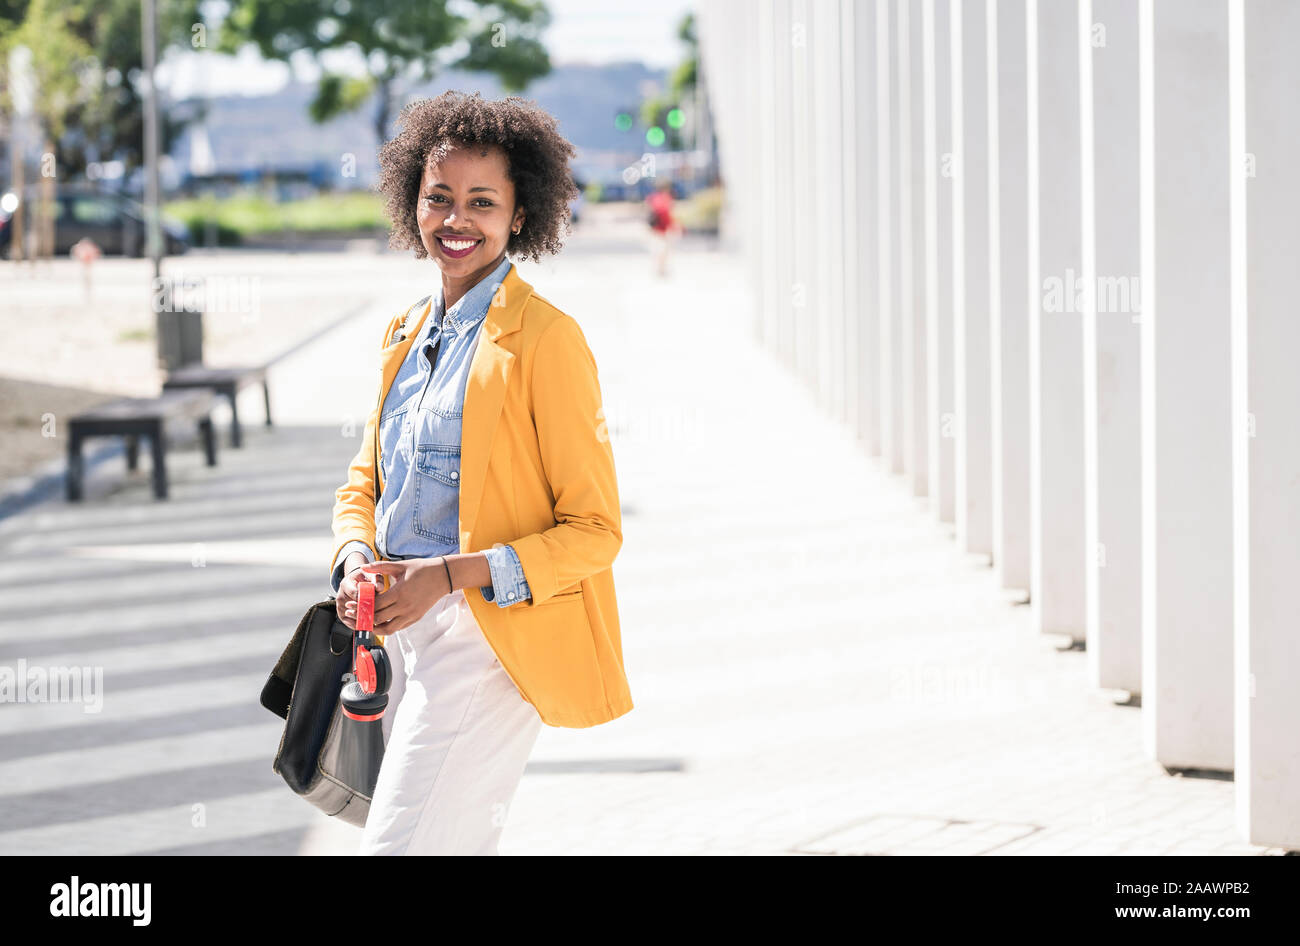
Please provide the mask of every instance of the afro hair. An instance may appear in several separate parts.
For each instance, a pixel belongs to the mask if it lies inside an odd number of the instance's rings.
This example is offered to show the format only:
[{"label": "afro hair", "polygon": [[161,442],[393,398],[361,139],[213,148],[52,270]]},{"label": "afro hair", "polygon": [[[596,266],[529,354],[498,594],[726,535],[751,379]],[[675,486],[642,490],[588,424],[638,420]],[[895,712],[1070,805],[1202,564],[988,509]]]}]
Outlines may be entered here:
[{"label": "afro hair", "polygon": [[568,161],[576,154],[574,146],[558,132],[555,118],[534,103],[514,96],[494,101],[452,90],[432,98],[407,103],[398,116],[400,132],[380,148],[377,190],[385,197],[385,211],[392,223],[389,248],[414,250],[417,258],[427,258],[416,217],[419,187],[425,165],[457,147],[496,145],[505,152],[509,176],[515,188],[517,207],[523,207],[526,219],[519,233],[509,236],[506,253],[539,262],[544,253],[557,255],[563,247],[563,235],[571,232],[569,204],[579,195]]}]

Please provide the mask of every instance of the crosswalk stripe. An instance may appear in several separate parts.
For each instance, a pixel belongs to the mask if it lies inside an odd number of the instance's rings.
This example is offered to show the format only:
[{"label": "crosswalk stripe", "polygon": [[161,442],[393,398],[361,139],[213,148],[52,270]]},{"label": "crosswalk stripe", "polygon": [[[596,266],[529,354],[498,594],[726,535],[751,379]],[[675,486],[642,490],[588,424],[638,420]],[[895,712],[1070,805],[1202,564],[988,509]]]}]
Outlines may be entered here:
[{"label": "crosswalk stripe", "polygon": [[283,731],[283,723],[268,713],[268,722],[253,725],[135,741],[0,762],[0,799],[77,786],[91,773],[96,781],[126,778],[143,775],[161,775],[211,763],[215,760],[226,762],[264,758],[269,769]]},{"label": "crosswalk stripe", "polygon": [[57,741],[59,729],[76,726],[95,726],[105,723],[137,722],[146,729],[151,721],[170,715],[179,707],[187,711],[216,709],[246,703],[258,696],[270,670],[269,663],[267,673],[234,675],[168,685],[132,689],[116,694],[105,704],[106,712],[86,713],[82,704],[67,702],[7,704],[0,709],[0,741],[7,735],[22,735],[46,732]]},{"label": "crosswalk stripe", "polygon": [[[320,828],[321,821],[333,821],[284,786],[272,789],[218,799],[125,814],[86,818],[58,824],[0,832],[0,856],[23,854],[94,856],[137,854],[161,849],[244,839],[251,842],[259,836],[301,827],[306,845],[310,843],[313,830]],[[346,844],[348,831],[359,841],[361,830],[340,822],[343,831],[331,824],[324,828],[328,836]],[[196,805],[201,805],[203,824],[196,827]]]}]

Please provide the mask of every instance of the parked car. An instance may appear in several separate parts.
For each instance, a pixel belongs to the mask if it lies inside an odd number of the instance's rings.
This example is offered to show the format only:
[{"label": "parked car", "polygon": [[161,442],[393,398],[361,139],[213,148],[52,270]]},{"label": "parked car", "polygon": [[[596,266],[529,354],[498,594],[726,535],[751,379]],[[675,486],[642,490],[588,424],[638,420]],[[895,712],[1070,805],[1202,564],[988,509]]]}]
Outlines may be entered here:
[{"label": "parked car", "polygon": [[[74,185],[64,185],[57,191],[54,230],[54,255],[66,255],[74,244],[84,238],[93,241],[104,254],[142,257],[146,250],[145,227],[145,211],[143,205],[122,194]],[[160,221],[165,255],[179,255],[189,248],[187,228],[181,223],[165,216]],[[11,215],[0,209],[0,255],[12,259],[11,246],[13,226]],[[28,189],[27,200],[33,203],[39,199],[38,190]],[[33,216],[29,213],[25,221],[28,227],[34,226]]]}]

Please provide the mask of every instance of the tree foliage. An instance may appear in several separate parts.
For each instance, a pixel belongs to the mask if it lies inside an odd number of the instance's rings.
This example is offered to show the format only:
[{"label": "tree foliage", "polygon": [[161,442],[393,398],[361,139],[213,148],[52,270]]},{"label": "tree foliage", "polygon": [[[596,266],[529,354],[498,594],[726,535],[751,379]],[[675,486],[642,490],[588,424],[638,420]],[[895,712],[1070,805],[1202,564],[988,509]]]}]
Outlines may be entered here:
[{"label": "tree foliage", "polygon": [[[50,127],[56,129],[55,152],[58,166],[80,174],[90,160],[123,159],[128,170],[142,163],[143,136],[142,77],[143,69],[141,0],[0,0],[0,46],[5,51],[0,61],[0,96],[5,96],[10,80],[5,74],[8,49],[21,44],[33,49],[33,70],[46,77],[41,84],[51,91],[41,97],[57,114],[49,114]],[[160,62],[169,47],[192,48],[193,26],[203,22],[199,12],[200,0],[164,0],[158,4],[158,58]],[[180,129],[180,123],[170,120],[164,109],[160,130],[164,150]],[[79,91],[72,88],[74,82],[87,83]]]},{"label": "tree foliage", "polygon": [[374,127],[379,141],[388,139],[390,118],[396,112],[402,83],[433,78],[440,69],[450,68],[494,73],[508,92],[521,92],[530,81],[548,73],[552,66],[538,35],[552,20],[543,0],[469,0],[454,5],[444,0],[235,0],[223,24],[218,48],[231,54],[247,43],[254,43],[264,58],[288,62],[297,51],[308,51],[319,63],[323,54],[350,49],[363,56],[368,75],[348,78],[326,71],[319,82],[309,113],[318,123],[358,108],[372,97],[376,100]]}]

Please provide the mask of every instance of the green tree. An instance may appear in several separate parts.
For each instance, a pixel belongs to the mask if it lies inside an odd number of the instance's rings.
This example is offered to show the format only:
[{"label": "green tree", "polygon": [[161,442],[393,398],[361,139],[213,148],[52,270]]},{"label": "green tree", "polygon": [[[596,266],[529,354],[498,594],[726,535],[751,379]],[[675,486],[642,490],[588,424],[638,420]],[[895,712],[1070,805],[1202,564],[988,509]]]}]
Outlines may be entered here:
[{"label": "green tree", "polygon": [[[61,152],[71,166],[83,167],[90,159],[122,159],[128,171],[143,164],[143,83],[142,16],[140,0],[93,0],[85,4],[88,14],[77,31],[92,48],[101,66],[103,85],[98,96],[69,113],[69,133],[61,143]],[[201,0],[157,0],[157,62],[162,63],[169,49],[190,51],[202,40],[204,27],[200,12]],[[187,122],[166,106],[165,89],[159,103],[161,153],[167,153]]]},{"label": "green tree", "polygon": [[[303,49],[317,58],[328,51],[350,49],[362,54],[368,75],[356,78],[325,72],[310,107],[311,118],[320,123],[375,98],[374,128],[379,141],[386,140],[402,82],[433,79],[439,69],[450,68],[494,73],[508,92],[521,92],[530,81],[548,73],[552,66],[538,35],[552,20],[542,0],[474,0],[468,16],[453,12],[447,0],[231,0],[232,6],[222,26],[219,49],[232,53],[248,42],[254,43],[263,57],[287,62],[292,54]],[[470,10],[463,2],[455,9]]]},{"label": "green tree", "polygon": [[[98,82],[92,94],[67,102],[61,119],[65,130],[54,142],[58,166],[82,172],[90,159],[123,159],[128,172],[143,162],[143,136],[141,18],[141,0],[47,0],[35,15],[40,18],[59,17],[65,30],[89,48]],[[199,12],[201,0],[160,0],[158,7],[158,54],[160,62],[168,48],[194,49],[196,30],[203,22]],[[33,15],[36,0],[0,0],[0,43]],[[161,145],[164,152],[184,125],[163,109],[161,113]],[[3,83],[4,63],[0,61],[0,87]]]},{"label": "green tree", "polygon": [[[63,134],[68,113],[74,104],[92,99],[98,84],[98,65],[88,44],[75,33],[72,26],[83,13],[79,8],[49,0],[34,0],[24,12],[22,22],[5,31],[0,50],[5,76],[2,84],[5,111],[13,114],[16,77],[8,75],[8,65],[14,50],[25,50],[28,59],[27,76],[32,117],[39,130],[43,155],[40,170],[41,198],[36,226],[40,255],[50,255],[53,250],[53,211],[58,168],[54,144]],[[22,152],[12,154],[15,183],[20,200],[24,199]]]},{"label": "green tree", "polygon": [[[99,81],[98,64],[89,45],[76,33],[74,27],[83,13],[78,7],[60,4],[53,0],[33,0],[25,12],[22,22],[6,33],[2,50],[7,61],[12,49],[24,47],[31,52],[31,74],[33,82],[33,113],[46,138],[57,138],[64,132],[68,113],[74,105],[91,99]],[[6,81],[6,106],[11,107],[12,84]]]}]

